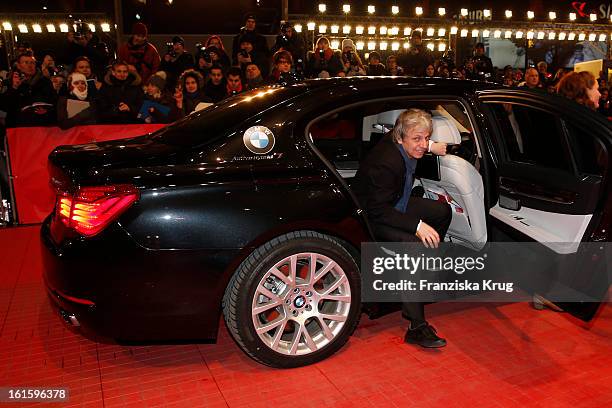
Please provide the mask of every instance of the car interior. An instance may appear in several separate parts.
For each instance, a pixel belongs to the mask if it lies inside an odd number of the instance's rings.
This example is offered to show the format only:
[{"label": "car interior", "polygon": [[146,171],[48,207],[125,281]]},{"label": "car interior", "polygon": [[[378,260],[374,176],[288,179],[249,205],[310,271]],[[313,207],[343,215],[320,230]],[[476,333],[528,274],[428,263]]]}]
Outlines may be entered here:
[{"label": "car interior", "polygon": [[356,175],[360,162],[365,159],[368,153],[394,126],[396,119],[405,109],[416,107],[426,110],[432,115],[433,129],[431,139],[436,142],[447,143],[447,155],[439,157],[429,153],[419,160],[415,174],[413,193],[431,199],[446,202],[452,207],[452,220],[446,239],[458,243],[475,250],[481,249],[487,242],[487,233],[483,179],[479,171],[481,155],[474,137],[473,128],[465,108],[456,101],[445,102],[391,103],[359,106],[338,111],[316,121],[309,128],[309,134],[313,143],[332,165],[349,186]]}]

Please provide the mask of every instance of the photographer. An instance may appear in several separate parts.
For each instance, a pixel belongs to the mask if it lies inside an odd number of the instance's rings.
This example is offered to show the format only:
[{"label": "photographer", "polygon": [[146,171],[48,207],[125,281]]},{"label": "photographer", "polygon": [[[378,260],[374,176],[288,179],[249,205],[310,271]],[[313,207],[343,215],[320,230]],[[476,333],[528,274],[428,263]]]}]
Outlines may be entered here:
[{"label": "photographer", "polygon": [[231,64],[229,57],[226,52],[220,37],[216,35],[212,35],[207,40],[204,45],[198,44],[196,46],[197,51],[196,58],[196,68],[203,76],[207,76],[210,69],[213,65],[220,65],[225,72],[230,68]]},{"label": "photographer", "polygon": [[474,70],[479,79],[483,80],[492,81],[494,80],[493,73],[493,67],[491,59],[485,55],[485,48],[483,43],[477,43],[474,48],[474,54],[472,59]]},{"label": "photographer", "polygon": [[291,53],[285,50],[280,50],[275,53],[273,57],[273,63],[274,67],[271,75],[267,82],[271,85],[279,85],[286,86],[291,85],[300,81],[303,79],[299,74],[292,70],[293,61]]},{"label": "photographer", "polygon": [[344,72],[342,61],[341,52],[330,48],[329,40],[325,37],[321,37],[317,40],[315,50],[308,53],[306,75],[311,78],[326,78],[338,76],[340,72]]},{"label": "photographer", "polygon": [[194,60],[192,55],[185,50],[185,43],[183,38],[179,36],[175,36],[170,43],[167,43],[167,52],[164,56],[159,69],[165,71],[168,75],[169,88],[172,89],[176,83],[177,79],[182,75],[184,71],[194,67]]},{"label": "photographer", "polygon": [[359,56],[355,51],[355,46],[353,40],[349,39],[344,39],[342,42],[342,63],[343,61],[345,75],[348,77],[353,76],[366,76],[366,69],[363,64]]},{"label": "photographer", "polygon": [[62,62],[65,64],[72,64],[75,59],[82,56],[87,56],[93,64],[93,68],[97,69],[96,74],[101,78],[104,74],[104,69],[108,64],[110,55],[105,43],[101,43],[98,38],[94,35],[86,24],[82,23],[76,23],[76,32],[68,32],[67,37],[68,43],[66,53]]},{"label": "photographer", "polygon": [[276,42],[270,51],[274,54],[279,51],[283,50],[287,51],[291,54],[293,62],[293,67],[295,72],[299,73],[303,72],[304,67],[305,49],[305,44],[303,38],[297,33],[295,31],[292,24],[288,22],[281,22],[280,33],[276,38]]},{"label": "photographer", "polygon": [[143,101],[143,92],[140,86],[141,79],[137,72],[132,68],[131,72],[129,66],[125,61],[118,60],[113,63],[111,69],[104,78],[104,84],[98,93],[97,100],[98,113],[100,122],[111,123],[137,123],[137,116],[142,105]]},{"label": "photographer", "polygon": [[381,58],[379,52],[373,51],[369,54],[368,61],[368,65],[366,68],[368,76],[380,76],[385,75],[386,68],[381,62]]},{"label": "photographer", "polygon": [[263,77],[267,77],[269,73],[269,60],[263,55],[258,53],[253,46],[254,40],[252,35],[246,34],[240,39],[239,43],[240,49],[234,62],[234,66],[239,66],[244,73],[247,64],[254,63],[259,67]]},{"label": "photographer", "polygon": [[401,53],[398,57],[398,64],[404,68],[405,75],[414,76],[425,76],[425,71],[427,66],[434,63],[434,59],[430,50],[423,45],[421,31],[416,30],[412,32],[410,43],[410,47],[407,52]]},{"label": "photographer", "polygon": [[8,88],[1,98],[0,110],[7,112],[6,123],[7,127],[30,126],[42,126],[51,124],[55,122],[55,104],[57,100],[57,94],[53,88],[51,80],[43,75],[41,71],[36,68],[36,61],[32,55],[25,54],[18,57],[15,64],[15,69],[8,74]]},{"label": "photographer", "polygon": [[147,83],[150,77],[159,70],[161,61],[160,56],[155,46],[147,40],[148,30],[145,24],[138,22],[132,27],[132,35],[128,41],[119,48],[118,53],[118,58],[125,61],[130,65],[134,66],[141,77],[143,82]]},{"label": "photographer", "polygon": [[[250,39],[254,53],[260,56],[267,61],[271,55],[265,37],[256,32],[256,16],[253,14],[248,14],[245,19],[245,25],[241,29],[239,34],[234,37],[232,45],[232,61],[234,61],[234,65],[236,65],[237,57],[242,39],[247,35]],[[266,67],[266,76],[268,71]],[[261,65],[259,69],[262,69]]]}]

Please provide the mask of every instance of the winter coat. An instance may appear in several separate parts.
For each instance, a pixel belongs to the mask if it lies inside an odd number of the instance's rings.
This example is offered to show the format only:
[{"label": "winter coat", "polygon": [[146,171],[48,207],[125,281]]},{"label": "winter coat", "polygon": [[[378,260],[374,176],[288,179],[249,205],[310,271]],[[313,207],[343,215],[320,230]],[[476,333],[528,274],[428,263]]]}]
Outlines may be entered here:
[{"label": "winter coat", "polygon": [[[7,127],[34,126],[45,126],[56,122],[55,105],[57,101],[57,94],[53,88],[51,81],[47,78],[38,70],[34,76],[28,80],[23,82],[16,90],[10,85],[5,93],[1,95],[0,109],[7,112],[6,123]],[[49,103],[54,107],[29,108],[33,103]],[[8,78],[12,78],[12,71]]]},{"label": "winter coat", "polygon": [[90,106],[71,118],[68,118],[68,113],[67,108],[68,104],[68,100],[79,100],[76,96],[70,94],[59,97],[57,105],[57,120],[58,124],[61,129],[67,129],[76,126],[97,124],[96,105],[95,98],[89,93],[88,97],[84,100],[90,103]]},{"label": "winter coat", "polygon": [[133,45],[131,38],[129,41],[121,46],[118,51],[119,60],[123,60],[129,64],[135,66],[142,79],[142,83],[147,83],[149,78],[156,72],[159,70],[161,61],[160,56],[155,46],[148,42],[148,41],[140,45]]},{"label": "winter coat", "polygon": [[309,52],[307,59],[307,76],[314,78],[317,78],[323,71],[327,71],[330,77],[334,77],[338,75],[338,73],[344,70],[344,67],[342,61],[341,52],[337,50],[335,51],[329,48],[325,52],[322,59],[319,51],[315,52]]},{"label": "winter coat", "polygon": [[[128,78],[124,81],[120,81],[108,72],[104,79],[104,84],[98,93],[97,102],[98,117],[100,122],[113,123],[137,123],[137,116],[142,105],[144,97],[143,92],[140,86],[141,78],[133,73],[129,73]],[[126,112],[121,112],[118,105],[122,102],[129,106],[130,110]]]}]

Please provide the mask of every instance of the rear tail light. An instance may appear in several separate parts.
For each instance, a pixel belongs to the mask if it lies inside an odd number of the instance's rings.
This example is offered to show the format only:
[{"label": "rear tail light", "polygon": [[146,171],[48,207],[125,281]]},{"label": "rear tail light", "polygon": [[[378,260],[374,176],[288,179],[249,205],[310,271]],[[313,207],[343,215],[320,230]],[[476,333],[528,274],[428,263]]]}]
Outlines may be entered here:
[{"label": "rear tail light", "polygon": [[131,185],[112,185],[104,186],[81,187],[72,195],[65,193],[58,194],[56,202],[56,218],[67,227],[86,237],[94,236],[103,230],[114,221],[139,198],[138,189]]}]

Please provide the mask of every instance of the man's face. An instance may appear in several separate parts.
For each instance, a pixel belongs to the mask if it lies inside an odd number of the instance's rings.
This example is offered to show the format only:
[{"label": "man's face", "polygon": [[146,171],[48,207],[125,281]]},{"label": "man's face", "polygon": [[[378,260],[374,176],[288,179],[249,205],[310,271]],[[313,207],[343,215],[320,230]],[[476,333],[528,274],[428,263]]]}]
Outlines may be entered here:
[{"label": "man's face", "polygon": [[178,42],[173,44],[173,48],[174,52],[178,54],[182,54],[184,51],[184,46],[182,43]]},{"label": "man's face", "polygon": [[430,139],[430,134],[427,130],[417,129],[410,130],[410,131],[404,134],[402,141],[402,145],[405,151],[410,158],[419,159],[427,152],[429,139]]},{"label": "man's face", "polygon": [[397,63],[395,59],[393,58],[391,58],[387,60],[387,68],[391,69],[395,69],[397,65]]},{"label": "man's face", "polygon": [[146,37],[142,35],[138,34],[134,34],[136,35],[133,35],[133,44],[136,45],[142,45],[146,41]]},{"label": "man's face", "polygon": [[253,64],[246,66],[246,75],[247,79],[253,79],[258,77],[261,73],[257,65]]},{"label": "man's face", "polygon": [[241,79],[239,75],[228,75],[227,80],[228,85],[230,89],[236,90],[240,89],[241,85]]},{"label": "man's face", "polygon": [[319,41],[317,44],[317,49],[320,50],[327,50],[329,47],[329,43],[326,41]]},{"label": "man's face", "polygon": [[36,70],[36,63],[34,57],[28,56],[23,56],[19,58],[17,65],[18,70],[27,76],[32,76],[35,74]]},{"label": "man's face", "polygon": [[113,76],[117,79],[121,81],[127,80],[129,72],[128,71],[128,67],[125,65],[117,65],[113,67],[112,72]]},{"label": "man's face", "polygon": [[547,73],[547,66],[543,64],[539,64],[537,68],[540,73],[545,74]]},{"label": "man's face", "polygon": [[281,73],[285,73],[290,72],[291,68],[291,64],[290,61],[285,58],[279,58],[277,63],[277,67],[278,69]]},{"label": "man's face", "polygon": [[380,59],[378,57],[372,56],[370,59],[370,64],[372,65],[376,65],[380,63]]},{"label": "man's face", "polygon": [[246,20],[245,26],[246,30],[251,31],[255,30],[256,25],[256,21],[254,19],[250,18]]},{"label": "man's face", "polygon": [[249,42],[242,42],[240,45],[241,50],[244,50],[250,53],[253,51],[253,45]]},{"label": "man's face", "polygon": [[214,85],[218,85],[221,84],[223,76],[222,71],[221,69],[212,69],[209,75],[211,80]]},{"label": "man's face", "polygon": [[198,85],[196,79],[192,77],[187,77],[185,80],[185,90],[189,93],[193,93],[197,91],[198,89]]},{"label": "man's face", "polygon": [[539,81],[539,75],[537,70],[533,68],[531,68],[526,71],[525,77],[525,81],[528,87],[535,87],[538,85]]},{"label": "man's face", "polygon": [[587,88],[587,95],[589,98],[594,104],[597,109],[599,106],[599,102],[601,97],[601,93],[599,91],[599,86],[597,82],[596,80],[592,88]]},{"label": "man's face", "polygon": [[485,51],[483,47],[477,47],[476,49],[475,47],[475,52],[474,52],[476,56],[483,56],[485,52],[483,51]]},{"label": "man's face", "polygon": [[56,92],[60,90],[64,84],[65,82],[64,78],[63,77],[58,75],[59,76],[55,76],[51,77],[52,85],[54,89]]},{"label": "man's face", "polygon": [[89,62],[85,61],[80,61],[76,63],[75,71],[82,74],[88,79],[91,75],[91,68]]}]

